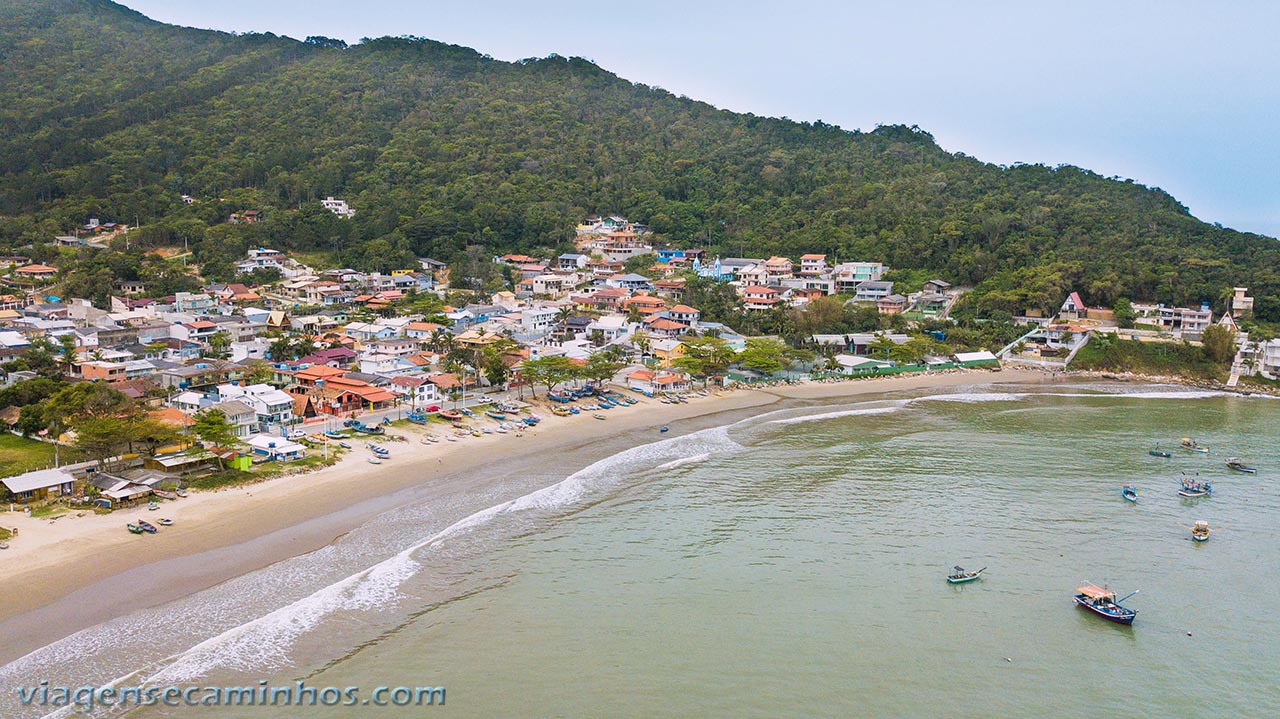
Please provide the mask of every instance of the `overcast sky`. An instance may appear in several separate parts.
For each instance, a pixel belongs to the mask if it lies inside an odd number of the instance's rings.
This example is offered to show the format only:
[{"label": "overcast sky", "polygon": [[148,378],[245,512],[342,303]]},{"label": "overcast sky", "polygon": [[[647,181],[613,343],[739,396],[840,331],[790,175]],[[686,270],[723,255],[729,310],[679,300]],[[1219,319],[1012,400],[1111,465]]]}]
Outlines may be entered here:
[{"label": "overcast sky", "polygon": [[126,5],[164,22],[221,30],[271,32],[292,37],[324,35],[356,42],[365,36],[414,35],[471,47],[504,61],[551,54],[585,57],[620,76],[734,110],[871,130],[878,124],[916,124],[932,133],[943,147],[995,163],[1068,163],[1166,189],[1202,219],[1245,230],[1280,236],[1280,2],[1240,0],[1211,3],[1198,0],[1037,2],[1032,1],[805,2],[713,1],[588,2],[576,0],[446,2],[395,0],[123,0]]}]

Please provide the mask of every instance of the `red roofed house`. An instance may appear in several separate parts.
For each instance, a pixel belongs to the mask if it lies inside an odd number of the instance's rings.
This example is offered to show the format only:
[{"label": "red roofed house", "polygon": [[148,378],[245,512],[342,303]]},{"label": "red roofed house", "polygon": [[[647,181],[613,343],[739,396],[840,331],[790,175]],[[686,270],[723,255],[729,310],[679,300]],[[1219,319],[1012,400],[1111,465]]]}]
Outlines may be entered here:
[{"label": "red roofed house", "polygon": [[682,392],[690,389],[690,381],[684,375],[675,373],[661,373],[650,370],[638,370],[631,373],[627,376],[628,385],[632,390],[651,396],[661,392]]},{"label": "red roofed house", "polygon": [[32,279],[50,279],[56,276],[58,270],[56,268],[40,264],[31,264],[16,269],[13,273],[17,276]]},{"label": "red roofed house", "polygon": [[812,276],[825,274],[829,269],[826,264],[826,254],[806,254],[801,256],[800,261],[800,275]]},{"label": "red roofed house", "polygon": [[754,311],[769,310],[781,302],[778,291],[771,288],[758,285],[749,285],[741,289],[745,309]]},{"label": "red roofed house", "polygon": [[1060,310],[1060,317],[1065,320],[1082,319],[1087,316],[1087,308],[1081,299],[1077,292],[1072,292],[1064,302]]},{"label": "red roofed house", "polygon": [[621,303],[624,310],[629,310],[634,307],[642,314],[648,314],[666,309],[666,302],[658,297],[647,295],[635,295],[628,298]]},{"label": "red roofed house", "polygon": [[692,324],[698,322],[700,318],[700,310],[683,304],[679,304],[669,309],[668,314],[672,320],[687,324]]}]

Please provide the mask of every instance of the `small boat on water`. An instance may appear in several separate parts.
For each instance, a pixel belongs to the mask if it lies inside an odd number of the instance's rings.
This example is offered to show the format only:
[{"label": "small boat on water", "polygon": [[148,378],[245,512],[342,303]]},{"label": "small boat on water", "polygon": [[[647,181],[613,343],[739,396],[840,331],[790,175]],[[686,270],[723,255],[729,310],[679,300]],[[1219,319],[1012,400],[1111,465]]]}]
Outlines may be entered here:
[{"label": "small boat on water", "polygon": [[158,531],[156,527],[148,522],[141,520],[137,520],[137,526],[145,532],[150,534],[154,534]]},{"label": "small boat on water", "polygon": [[1116,623],[1128,625],[1132,624],[1138,611],[1122,606],[1122,602],[1138,593],[1134,592],[1121,599],[1117,600],[1114,593],[1108,589],[1090,583],[1086,583],[1078,588],[1073,600],[1079,605],[1103,618]]},{"label": "small boat on water", "polygon": [[1166,458],[1171,458],[1171,453],[1167,451],[1157,448],[1149,450],[1148,454],[1155,457]]},{"label": "small boat on water", "polygon": [[1188,450],[1199,453],[1209,453],[1209,448],[1200,445],[1195,441],[1189,438],[1183,437],[1180,442],[1181,447]]},{"label": "small boat on water", "polygon": [[1129,502],[1136,503],[1138,500],[1138,493],[1136,488],[1132,485],[1125,485],[1122,489],[1122,498]]},{"label": "small boat on water", "polygon": [[1212,495],[1212,483],[1195,481],[1185,478],[1181,480],[1181,488],[1178,492],[1179,495],[1185,497],[1200,497]]},{"label": "small boat on water", "polygon": [[1207,521],[1195,521],[1191,529],[1191,537],[1194,542],[1207,542],[1210,536],[1210,528]]},{"label": "small boat on water", "polygon": [[131,523],[127,524],[127,528],[130,533],[137,534],[142,534],[144,530],[140,526],[135,524]]},{"label": "small boat on water", "polygon": [[1237,459],[1239,458],[1231,457],[1226,463],[1227,467],[1235,471],[1251,474],[1255,474],[1257,470],[1253,467],[1244,464]]},{"label": "small boat on water", "polygon": [[978,580],[981,574],[985,571],[986,567],[976,571],[967,571],[962,567],[958,565],[953,567],[952,573],[947,576],[947,582],[951,584],[963,584]]},{"label": "small boat on water", "polygon": [[157,520],[158,524],[162,526],[170,526],[173,524],[173,520],[169,518],[161,518]]}]

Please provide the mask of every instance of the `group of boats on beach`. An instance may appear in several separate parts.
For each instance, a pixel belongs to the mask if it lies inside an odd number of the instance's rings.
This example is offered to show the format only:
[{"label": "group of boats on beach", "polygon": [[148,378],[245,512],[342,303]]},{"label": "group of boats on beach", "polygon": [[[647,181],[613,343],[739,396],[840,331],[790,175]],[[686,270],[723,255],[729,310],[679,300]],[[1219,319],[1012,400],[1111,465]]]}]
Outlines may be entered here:
[{"label": "group of boats on beach", "polygon": [[[1136,595],[1138,590],[1118,599],[1111,589],[1085,581],[1076,590],[1073,600],[1075,604],[1109,621],[1130,626],[1136,618],[1138,611],[1124,606],[1123,602]],[[1179,481],[1178,496],[1191,499],[1211,496],[1214,488],[1210,482],[1199,480],[1198,475],[1188,476],[1184,474]],[[952,568],[946,579],[949,584],[965,584],[979,580],[987,567],[974,571],[969,571],[958,565]],[[1189,528],[1192,541],[1199,543],[1207,542],[1212,532],[1209,522],[1197,519]],[[1181,448],[1196,454],[1208,454],[1210,449],[1189,438],[1182,438],[1178,444]],[[1248,474],[1256,474],[1257,469],[1244,463],[1234,456],[1225,463],[1230,470]],[[1139,499],[1139,489],[1133,485],[1124,485],[1121,491],[1122,499],[1136,504]],[[1153,457],[1172,458],[1172,453],[1161,449],[1157,446],[1147,453]]]}]

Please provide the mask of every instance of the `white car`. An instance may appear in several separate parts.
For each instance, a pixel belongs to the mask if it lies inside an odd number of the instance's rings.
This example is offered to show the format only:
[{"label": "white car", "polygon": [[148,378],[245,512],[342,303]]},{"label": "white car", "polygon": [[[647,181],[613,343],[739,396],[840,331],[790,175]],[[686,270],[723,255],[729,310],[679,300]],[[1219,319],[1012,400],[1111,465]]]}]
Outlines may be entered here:
[{"label": "white car", "polygon": [[292,439],[296,439],[306,437],[308,433],[306,431],[298,429],[292,429],[287,431],[287,437]]}]

